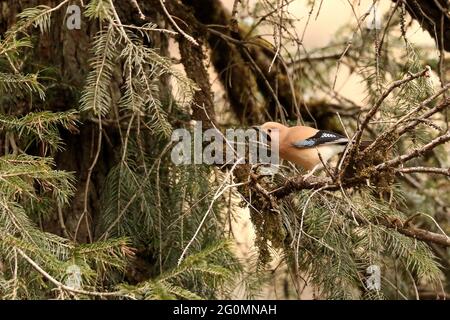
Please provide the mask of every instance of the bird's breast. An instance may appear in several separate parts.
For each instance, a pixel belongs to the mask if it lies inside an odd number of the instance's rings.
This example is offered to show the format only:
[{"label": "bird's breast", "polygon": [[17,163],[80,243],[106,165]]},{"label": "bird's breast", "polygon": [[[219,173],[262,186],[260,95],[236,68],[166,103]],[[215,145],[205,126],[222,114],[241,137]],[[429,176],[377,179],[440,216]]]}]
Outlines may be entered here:
[{"label": "bird's breast", "polygon": [[280,157],[285,160],[287,160],[299,165],[304,168],[308,170],[312,169],[317,165],[322,163],[322,161],[325,163],[331,158],[335,155],[341,152],[345,149],[345,145],[326,145],[315,148],[298,148],[291,146],[280,146]]}]

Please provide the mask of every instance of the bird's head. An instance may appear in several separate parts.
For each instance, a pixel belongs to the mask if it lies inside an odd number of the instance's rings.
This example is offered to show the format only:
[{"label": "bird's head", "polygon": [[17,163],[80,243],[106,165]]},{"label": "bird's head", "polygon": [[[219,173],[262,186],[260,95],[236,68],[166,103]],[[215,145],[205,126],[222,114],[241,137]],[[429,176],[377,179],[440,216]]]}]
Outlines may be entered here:
[{"label": "bird's head", "polygon": [[275,122],[267,122],[263,124],[264,125],[254,127],[266,135],[268,141],[274,140],[278,140],[280,135],[284,133],[287,128],[287,127],[282,124]]}]

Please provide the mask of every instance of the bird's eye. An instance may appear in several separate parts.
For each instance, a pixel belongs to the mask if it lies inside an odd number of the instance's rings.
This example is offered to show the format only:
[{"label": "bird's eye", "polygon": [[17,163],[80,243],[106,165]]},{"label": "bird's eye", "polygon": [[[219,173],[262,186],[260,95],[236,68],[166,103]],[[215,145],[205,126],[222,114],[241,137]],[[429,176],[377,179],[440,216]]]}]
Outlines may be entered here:
[{"label": "bird's eye", "polygon": [[271,133],[271,129],[269,129],[266,131],[270,134]]}]

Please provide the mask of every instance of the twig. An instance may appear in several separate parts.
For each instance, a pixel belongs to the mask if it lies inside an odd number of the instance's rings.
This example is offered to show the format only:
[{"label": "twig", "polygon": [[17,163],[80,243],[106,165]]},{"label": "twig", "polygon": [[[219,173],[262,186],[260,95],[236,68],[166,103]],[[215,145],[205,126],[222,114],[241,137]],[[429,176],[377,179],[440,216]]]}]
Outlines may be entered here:
[{"label": "twig", "polygon": [[299,261],[298,257],[300,245],[301,236],[303,232],[304,217],[306,213],[307,208],[310,202],[314,195],[322,190],[322,188],[321,188],[312,192],[310,196],[308,198],[303,206],[303,210],[302,210],[300,223],[298,236],[296,240],[295,259],[296,266],[298,267],[299,265]]},{"label": "twig", "polygon": [[423,76],[429,76],[431,71],[429,65],[423,70],[414,74],[409,74],[406,78],[392,82],[376,101],[364,118],[349,144],[349,149],[348,154],[345,159],[343,168],[341,172],[341,179],[346,170],[346,168],[349,164],[354,158],[356,153],[359,148],[361,141],[362,136],[364,131],[372,118],[377,112],[386,98],[391,94],[393,90],[401,86],[406,83]]},{"label": "twig", "polygon": [[141,26],[137,26],[124,24],[120,24],[115,22],[112,22],[113,25],[120,28],[134,29],[136,30],[143,31],[156,32],[167,33],[171,35],[177,35],[178,33],[174,31],[162,28],[152,28]]},{"label": "twig", "polygon": [[98,134],[97,149],[93,160],[88,170],[86,181],[86,184],[84,192],[84,208],[82,213],[78,221],[75,231],[74,235],[74,239],[77,239],[79,228],[81,224],[82,219],[84,218],[86,219],[86,223],[89,239],[92,243],[92,237],[89,226],[88,215],[88,197],[91,179],[92,174],[93,170],[97,163],[101,150],[102,146],[102,142],[103,130],[101,119],[101,115],[99,112],[98,117],[98,122],[99,120],[98,127],[99,131]]},{"label": "twig", "polygon": [[380,164],[375,167],[376,170],[383,170],[389,167],[393,167],[412,159],[420,156],[432,150],[437,146],[450,141],[450,132],[449,132],[436,138],[430,142],[419,148],[417,148],[407,154],[402,155],[397,157],[393,159]]},{"label": "twig", "polygon": [[237,17],[238,11],[238,4],[239,4],[241,0],[234,0],[233,7],[231,15],[230,23],[230,27],[231,31],[237,33],[239,32],[238,25]]},{"label": "twig", "polygon": [[443,168],[425,167],[410,167],[406,168],[400,168],[395,171],[397,171],[403,173],[425,173],[440,174],[445,175],[450,177],[450,168]]},{"label": "twig", "polygon": [[226,176],[222,184],[217,190],[208,208],[194,234],[182,252],[178,260],[178,266],[180,265],[184,258],[189,248],[192,244],[200,231],[208,216],[211,211],[216,200],[227,190],[231,188],[245,184],[245,183],[230,184],[226,184],[228,179],[232,178],[233,172],[237,165],[241,162],[242,158],[238,159]]},{"label": "twig", "polygon": [[14,301],[17,297],[18,281],[17,273],[18,275],[18,265],[17,252],[17,248],[14,248],[14,262],[13,281],[13,289],[12,298]]},{"label": "twig", "polygon": [[159,0],[163,10],[169,20],[172,24],[174,28],[190,42],[193,44],[198,46],[199,45],[197,41],[191,36],[186,33],[179,27],[170,14],[167,9],[165,5],[165,0]]},{"label": "twig", "polygon": [[143,13],[138,3],[137,4],[137,0],[130,0],[133,6],[137,9],[141,20],[145,20],[146,18],[146,17]]},{"label": "twig", "polygon": [[57,207],[58,217],[60,225],[61,228],[65,237],[69,239],[73,239],[75,241],[77,240],[70,235],[68,230],[65,224],[63,214],[62,209],[59,203],[58,202]]},{"label": "twig", "polygon": [[401,2],[402,1],[397,1],[394,6],[390,13],[386,23],[386,25],[382,34],[378,47],[378,55],[382,54],[381,53],[382,47],[383,46],[385,37],[390,26],[390,23],[393,17]]},{"label": "twig", "polygon": [[283,17],[283,10],[280,4],[280,0],[277,0],[277,10],[279,17],[279,22],[278,29],[276,24],[274,24],[274,35],[273,33],[274,41],[274,46],[276,47],[276,51],[271,61],[269,66],[268,71],[270,74],[272,67],[280,53],[282,44],[282,37]]},{"label": "twig", "polygon": [[78,289],[73,288],[65,285],[57,280],[49,274],[43,269],[33,260],[20,249],[16,248],[17,252],[37,271],[52,283],[60,289],[73,293],[86,295],[102,297],[125,296],[122,292],[118,291],[114,292],[105,292],[89,291]]},{"label": "twig", "polygon": [[394,229],[400,233],[409,237],[419,240],[427,242],[435,243],[443,246],[450,247],[450,238],[446,235],[439,234],[422,229],[411,226],[404,226],[402,222],[398,222],[396,223],[385,218],[379,218],[378,221],[379,224],[391,229]]}]

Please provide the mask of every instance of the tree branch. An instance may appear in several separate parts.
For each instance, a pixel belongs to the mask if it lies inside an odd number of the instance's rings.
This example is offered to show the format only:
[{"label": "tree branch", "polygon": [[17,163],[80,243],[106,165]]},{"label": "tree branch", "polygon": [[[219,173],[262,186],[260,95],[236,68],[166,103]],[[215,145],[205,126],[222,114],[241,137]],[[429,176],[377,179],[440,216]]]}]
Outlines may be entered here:
[{"label": "tree branch", "polygon": [[[408,124],[403,126],[399,128],[397,133],[399,137],[410,130],[414,128],[422,121],[429,118],[434,114],[443,110],[450,106],[450,99],[446,99],[435,107],[426,112],[419,117],[415,114],[424,108],[433,101],[439,96],[445,93],[450,87],[450,83],[445,85],[433,95],[426,99],[418,106],[414,109],[409,112],[388,129],[382,133],[364,150],[363,154],[369,154],[377,146],[379,142],[384,140],[395,132],[400,124],[409,120],[411,120]],[[414,115],[415,116],[417,117],[413,120]]]},{"label": "tree branch", "polygon": [[[431,0],[402,0],[406,5],[406,9],[414,20],[415,19],[424,29],[428,31],[433,39],[435,39],[438,48],[443,49],[450,52],[450,18],[448,13],[449,7],[448,1],[438,0],[433,1]],[[396,2],[401,0],[392,0]],[[441,19],[443,19],[443,23],[441,23]],[[442,43],[439,39],[443,39]]]},{"label": "tree branch", "polygon": [[48,280],[60,289],[73,293],[86,295],[102,297],[111,297],[126,296],[122,292],[118,291],[114,292],[104,292],[88,291],[74,288],[64,285],[49,274],[43,269],[33,260],[20,249],[16,248],[18,253],[37,271],[42,275]]},{"label": "tree branch", "polygon": [[450,168],[440,168],[422,167],[410,167],[406,168],[401,168],[397,169],[398,172],[405,173],[425,173],[440,174],[445,175],[450,177]]},{"label": "tree branch", "polygon": [[406,154],[402,155],[378,165],[374,168],[377,170],[385,170],[386,168],[393,167],[410,160],[414,158],[418,157],[430,151],[439,145],[450,141],[450,131],[436,138],[430,142],[419,148],[414,149],[410,152]]},{"label": "tree branch", "polygon": [[[408,220],[401,221],[397,218],[381,217],[377,217],[369,221],[359,215],[354,214],[351,219],[355,218],[358,223],[363,224],[368,224],[370,223],[383,226],[390,229],[394,229],[404,235],[424,242],[433,243],[450,248],[450,239],[447,235],[439,234],[412,226]],[[292,192],[296,190],[314,189],[315,190],[336,190],[340,188],[338,185],[332,183],[330,179],[312,177],[305,180],[301,175],[295,179],[287,180],[283,186],[270,192],[263,192],[263,195],[266,199],[270,194],[270,197],[274,197],[278,200],[288,195]],[[275,201],[269,201],[272,206],[278,202]],[[353,182],[349,182],[346,187],[350,186]],[[278,211],[277,208],[273,208],[273,211]],[[357,181],[353,181],[354,185]],[[259,188],[257,192],[261,192]]]},{"label": "tree branch", "polygon": [[417,228],[413,226],[407,225],[406,226],[400,221],[396,220],[396,222],[392,221],[388,219],[382,219],[378,218],[378,223],[388,228],[393,229],[404,235],[421,241],[438,244],[446,247],[450,247],[450,237],[446,235],[434,233],[423,229]]},{"label": "tree branch", "polygon": [[414,74],[409,74],[406,78],[402,79],[392,82],[376,101],[364,118],[349,144],[348,152],[343,159],[343,165],[340,178],[342,178],[345,173],[348,166],[353,160],[355,157],[356,153],[360,146],[362,136],[364,131],[367,127],[370,121],[373,117],[378,111],[382,104],[389,95],[397,88],[420,77],[426,77],[430,76],[430,67],[428,66],[421,71]]},{"label": "tree branch", "polygon": [[377,100],[366,115],[361,123],[359,128],[355,134],[354,140],[354,150],[358,149],[361,139],[363,133],[370,121],[380,108],[382,104],[391,93],[394,89],[398,88],[404,84],[412,81],[420,77],[425,76],[429,76],[431,71],[428,66],[423,70],[414,74],[409,74],[406,78],[395,81],[390,84]]}]

